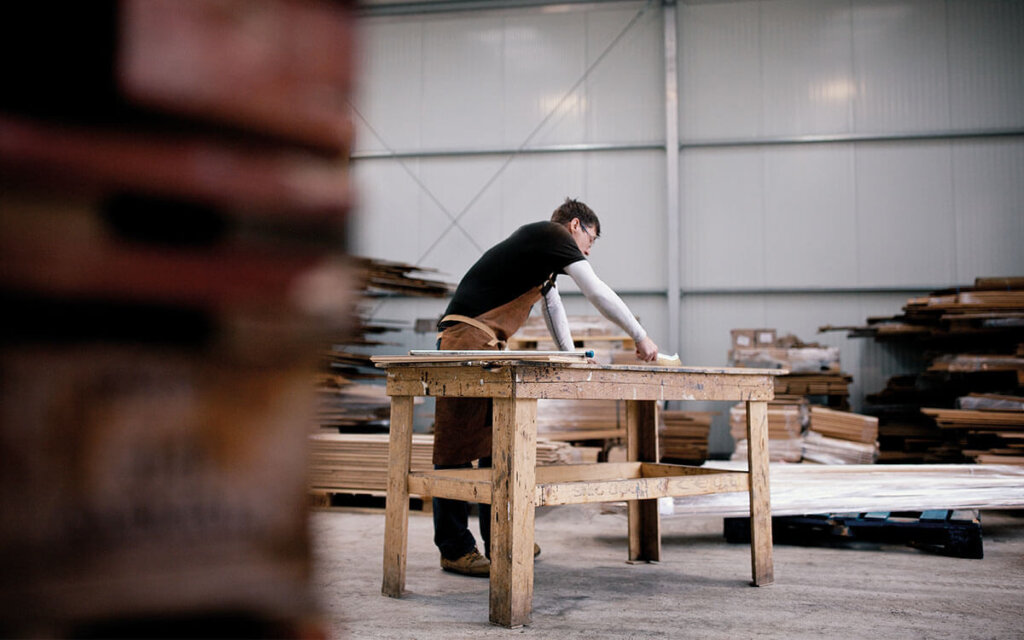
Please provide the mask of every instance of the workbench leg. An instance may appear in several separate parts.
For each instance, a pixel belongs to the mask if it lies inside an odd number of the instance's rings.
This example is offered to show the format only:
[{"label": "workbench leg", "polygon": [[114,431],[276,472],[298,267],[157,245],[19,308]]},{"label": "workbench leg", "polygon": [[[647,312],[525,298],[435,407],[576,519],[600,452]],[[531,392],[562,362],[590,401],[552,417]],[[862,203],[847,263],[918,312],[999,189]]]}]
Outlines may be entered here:
[{"label": "workbench leg", "polygon": [[[660,518],[657,499],[628,501],[628,535],[629,541],[628,562],[660,562],[661,545],[660,528]],[[659,462],[658,436],[658,403],[654,401],[626,401],[627,450],[627,459],[631,461],[651,462],[655,463]]]},{"label": "workbench leg", "polygon": [[765,586],[773,583],[772,530],[770,499],[767,402],[747,402],[747,422],[750,514],[752,571],[754,586]]},{"label": "workbench leg", "polygon": [[399,396],[391,398],[388,481],[386,504],[382,594],[392,597],[401,597],[405,584],[406,562],[408,537],[409,493],[408,477],[410,468],[413,422],[413,396]]},{"label": "workbench leg", "polygon": [[507,627],[517,627],[531,622],[533,583],[534,514],[535,508],[536,415],[537,401],[533,399],[500,398],[494,400],[493,421],[490,598],[490,622]]}]

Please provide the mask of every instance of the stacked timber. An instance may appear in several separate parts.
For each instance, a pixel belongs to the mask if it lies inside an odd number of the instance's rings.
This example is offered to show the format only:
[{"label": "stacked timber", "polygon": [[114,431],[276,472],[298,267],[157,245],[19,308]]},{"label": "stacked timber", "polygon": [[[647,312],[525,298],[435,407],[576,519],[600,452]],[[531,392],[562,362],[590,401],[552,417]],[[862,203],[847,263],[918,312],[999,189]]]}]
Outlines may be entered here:
[{"label": "stacked timber", "polygon": [[583,455],[572,445],[566,442],[539,438],[536,442],[536,465],[542,465],[565,464],[578,463],[584,461]]},{"label": "stacked timber", "polygon": [[[363,494],[383,496],[387,493],[389,434],[334,434],[312,434],[309,438],[309,493],[314,494]],[[569,443],[538,439],[536,447],[536,459],[538,465],[567,464],[586,461],[579,451]],[[412,434],[410,471],[414,472],[429,471],[433,469],[432,457],[434,437],[430,434]]]},{"label": "stacked timber", "polygon": [[[799,462],[802,458],[802,434],[807,422],[808,404],[804,398],[778,399],[768,402],[768,439],[769,459],[773,461],[788,462]],[[747,455],[746,403],[740,403],[731,407],[729,415],[730,425],[730,432],[736,443],[736,448],[732,456],[732,460],[745,460]]]},{"label": "stacked timber", "polygon": [[809,429],[816,432],[829,437],[868,444],[874,444],[878,436],[878,419],[874,417],[847,412],[833,410],[823,407],[813,406],[810,410],[810,420]]},{"label": "stacked timber", "polygon": [[352,295],[354,303],[350,308],[349,330],[329,349],[321,352],[321,369],[316,379],[318,402],[316,421],[318,429],[346,433],[387,431],[390,417],[390,399],[386,396],[383,382],[385,373],[374,366],[370,354],[360,353],[361,349],[389,344],[379,338],[384,334],[404,329],[406,323],[378,319],[372,320],[368,318],[367,302],[382,295],[399,294],[426,297],[441,297],[451,292],[451,286],[445,282],[420,277],[417,273],[424,270],[413,265],[355,256],[351,261],[355,273]]},{"label": "stacked timber", "polygon": [[958,399],[958,409],[943,409],[923,408],[922,413],[933,418],[939,428],[956,434],[963,454],[980,463],[1024,465],[1024,397],[990,394],[972,394]]},{"label": "stacked timber", "polygon": [[922,410],[957,410],[958,399],[976,394],[991,394],[1019,397],[1024,393],[1024,277],[977,278],[973,285],[932,292],[927,295],[908,299],[900,315],[870,318],[864,326],[822,327],[821,331],[844,330],[851,337],[869,337],[881,342],[895,343],[919,357],[922,364],[918,372],[891,378],[884,389],[867,396],[864,411],[879,418],[880,462],[970,462],[982,456],[1003,455],[1013,459],[1015,447],[1009,445],[1016,437],[987,433],[983,421],[971,428],[970,415],[939,414]]},{"label": "stacked timber", "polygon": [[353,273],[344,259],[351,198],[347,164],[353,128],[347,105],[354,78],[354,17],[346,3],[280,0],[251,3],[241,0],[122,0],[52,6],[23,3],[4,9],[0,52],[12,61],[0,99],[0,286],[6,322],[0,356],[0,440],[4,463],[0,500],[0,630],[13,637],[141,636],[176,633],[217,636],[240,632],[216,623],[245,620],[245,633],[257,636],[302,636],[315,609],[307,581],[311,563],[305,495],[306,437],[314,399],[309,382],[322,344],[344,330]]},{"label": "stacked timber", "polygon": [[[624,334],[618,326],[601,316],[569,315],[568,321],[575,349],[594,351],[594,361],[602,364],[623,363],[636,363],[634,342],[629,336]],[[509,338],[507,348],[511,350],[554,350],[558,349],[550,335],[542,316],[531,316],[514,335]]]},{"label": "stacked timber", "polygon": [[873,463],[877,457],[878,418],[816,406],[810,408],[810,421],[808,430],[804,435],[803,456],[804,460],[829,464],[866,464]]},{"label": "stacked timber", "polygon": [[380,384],[365,384],[353,382],[344,382],[340,384],[334,377],[320,383],[317,388],[317,409],[316,422],[320,428],[343,433],[387,431],[390,414],[390,400],[385,391],[385,386]]},{"label": "stacked timber", "polygon": [[422,274],[436,274],[437,270],[405,263],[364,257],[355,257],[352,259],[357,282],[357,287],[366,297],[377,297],[394,294],[422,297],[443,297],[451,294],[453,290],[451,283],[426,277]]},{"label": "stacked timber", "polygon": [[625,413],[625,402],[614,400],[539,399],[537,406],[537,435],[546,439],[575,442],[593,440],[603,440],[625,438],[626,434]]},{"label": "stacked timber", "polygon": [[[385,495],[387,490],[389,434],[315,434],[310,436],[309,490],[314,493],[362,493]],[[432,470],[433,435],[412,434],[412,442],[410,470],[414,472]]]},{"label": "stacked timber", "polygon": [[659,414],[659,452],[662,461],[681,464],[700,464],[707,460],[708,438],[713,418],[718,412],[662,410]]}]

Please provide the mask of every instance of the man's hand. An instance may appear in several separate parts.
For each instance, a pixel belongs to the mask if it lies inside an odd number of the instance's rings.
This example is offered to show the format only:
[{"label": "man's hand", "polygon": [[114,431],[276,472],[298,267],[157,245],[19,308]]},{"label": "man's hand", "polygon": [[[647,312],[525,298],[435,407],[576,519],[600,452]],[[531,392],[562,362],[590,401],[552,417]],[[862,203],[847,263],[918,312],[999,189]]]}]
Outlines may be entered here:
[{"label": "man's hand", "polygon": [[644,337],[636,346],[636,354],[639,359],[646,362],[654,361],[657,357],[658,353],[658,346],[648,337]]}]

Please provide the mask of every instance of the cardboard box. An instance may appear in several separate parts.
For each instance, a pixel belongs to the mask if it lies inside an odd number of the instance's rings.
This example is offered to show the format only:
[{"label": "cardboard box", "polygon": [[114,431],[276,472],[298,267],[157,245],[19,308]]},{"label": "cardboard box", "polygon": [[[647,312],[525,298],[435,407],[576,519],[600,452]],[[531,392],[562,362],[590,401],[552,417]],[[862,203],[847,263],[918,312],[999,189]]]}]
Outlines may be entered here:
[{"label": "cardboard box", "polygon": [[754,347],[756,338],[754,329],[733,329],[729,332],[731,333],[732,345],[734,349],[745,349]]},{"label": "cardboard box", "polygon": [[735,349],[744,349],[762,347],[773,347],[776,342],[777,333],[776,329],[770,328],[751,328],[747,329],[735,329],[731,330],[732,346]]}]

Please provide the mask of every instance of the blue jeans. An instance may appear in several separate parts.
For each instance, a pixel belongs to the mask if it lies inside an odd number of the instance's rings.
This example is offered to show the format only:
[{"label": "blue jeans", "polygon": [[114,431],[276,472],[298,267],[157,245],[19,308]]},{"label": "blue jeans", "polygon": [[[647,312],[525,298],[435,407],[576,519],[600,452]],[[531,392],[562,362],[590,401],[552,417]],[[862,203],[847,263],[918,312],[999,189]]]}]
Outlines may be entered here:
[{"label": "blue jeans", "polygon": [[[438,498],[432,500],[434,527],[434,541],[444,558],[451,560],[457,559],[477,548],[475,539],[468,527],[470,504],[464,501]],[[484,554],[489,557],[491,508],[489,504],[479,504],[479,525],[484,547]],[[435,469],[469,468],[472,464],[466,463],[461,465],[435,465]],[[491,457],[479,459],[479,468],[489,468],[491,464]]]}]

